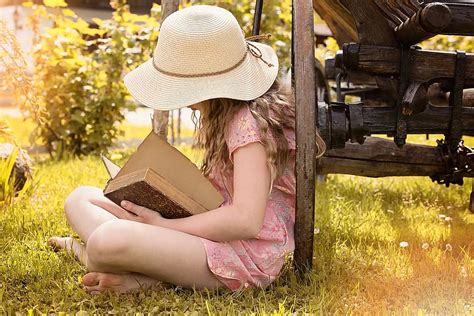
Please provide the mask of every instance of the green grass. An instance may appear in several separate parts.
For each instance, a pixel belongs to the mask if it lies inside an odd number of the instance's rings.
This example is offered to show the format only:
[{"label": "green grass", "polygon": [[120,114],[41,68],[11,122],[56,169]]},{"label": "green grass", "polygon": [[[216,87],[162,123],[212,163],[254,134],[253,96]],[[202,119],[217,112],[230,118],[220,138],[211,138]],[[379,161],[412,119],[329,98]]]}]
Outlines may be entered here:
[{"label": "green grass", "polygon": [[[315,212],[314,267],[305,282],[298,281],[293,273],[290,255],[280,278],[264,291],[249,289],[241,293],[232,293],[222,290],[217,291],[169,290],[159,292],[144,291],[140,293],[120,295],[91,296],[81,289],[81,278],[87,270],[70,256],[63,252],[55,253],[45,243],[51,235],[72,235],[78,237],[67,224],[63,209],[64,198],[78,185],[104,186],[107,179],[105,170],[97,157],[88,157],[59,162],[50,162],[45,155],[34,156],[37,187],[30,197],[15,201],[13,205],[0,208],[0,313],[50,313],[86,311],[90,314],[167,312],[209,314],[234,313],[249,313],[279,315],[294,312],[351,314],[364,312],[383,313],[393,311],[404,313],[474,314],[474,215],[467,211],[472,180],[467,179],[464,186],[452,185],[448,188],[434,183],[429,178],[399,177],[375,179],[343,175],[329,175],[327,182],[318,184],[316,189],[317,205]],[[193,160],[197,159],[188,146],[179,146],[181,150]],[[120,163],[126,160],[128,153],[113,155]],[[400,242],[407,242],[409,247],[401,247]],[[414,140],[424,143],[423,137]],[[440,215],[451,217],[448,221]],[[470,137],[466,142],[473,143]]]}]

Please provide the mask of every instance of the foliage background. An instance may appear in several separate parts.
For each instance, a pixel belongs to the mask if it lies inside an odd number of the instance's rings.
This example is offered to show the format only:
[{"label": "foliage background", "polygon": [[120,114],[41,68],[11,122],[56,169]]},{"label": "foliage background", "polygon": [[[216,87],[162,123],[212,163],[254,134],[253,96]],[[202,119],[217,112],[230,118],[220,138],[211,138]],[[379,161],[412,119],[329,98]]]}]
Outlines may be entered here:
[{"label": "foliage background", "polygon": [[34,90],[39,99],[40,106],[45,110],[44,123],[38,125],[31,137],[42,139],[51,156],[60,159],[64,156],[73,155],[97,154],[106,150],[120,134],[118,125],[124,118],[124,110],[131,110],[135,108],[121,79],[124,73],[138,66],[146,56],[150,56],[157,34],[156,10],[152,10],[151,16],[140,16],[130,13],[123,0],[112,1],[115,10],[110,20],[93,19],[97,27],[90,25],[69,9],[60,9],[66,6],[65,2],[49,0],[44,3],[55,10],[46,11],[45,6],[26,3],[35,10],[30,20],[32,25],[36,25],[41,17],[53,21],[53,26],[37,36],[33,54],[35,63],[34,76]]}]

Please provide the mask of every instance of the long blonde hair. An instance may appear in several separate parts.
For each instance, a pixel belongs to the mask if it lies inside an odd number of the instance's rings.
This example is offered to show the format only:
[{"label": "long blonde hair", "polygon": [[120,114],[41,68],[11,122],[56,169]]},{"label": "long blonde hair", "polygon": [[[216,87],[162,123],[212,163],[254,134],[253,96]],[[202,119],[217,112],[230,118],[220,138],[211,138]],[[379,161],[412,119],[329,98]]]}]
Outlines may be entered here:
[{"label": "long blonde hair", "polygon": [[[267,160],[271,173],[271,189],[275,180],[279,178],[283,173],[289,158],[289,150],[288,143],[283,132],[283,128],[295,130],[295,109],[294,94],[288,84],[284,86],[278,77],[267,92],[254,100],[246,101],[224,98],[210,99],[204,102],[198,120],[193,109],[192,118],[195,125],[195,141],[192,148],[204,148],[205,152],[202,164],[200,168],[202,172],[206,177],[215,167],[223,172],[230,172],[232,164],[228,157],[229,153],[226,141],[229,132],[228,127],[235,114],[244,106],[248,106],[259,127],[262,142],[266,152]],[[315,138],[317,148],[316,157],[321,157],[327,149],[325,143],[317,131]],[[268,141],[270,132],[277,142]]]}]

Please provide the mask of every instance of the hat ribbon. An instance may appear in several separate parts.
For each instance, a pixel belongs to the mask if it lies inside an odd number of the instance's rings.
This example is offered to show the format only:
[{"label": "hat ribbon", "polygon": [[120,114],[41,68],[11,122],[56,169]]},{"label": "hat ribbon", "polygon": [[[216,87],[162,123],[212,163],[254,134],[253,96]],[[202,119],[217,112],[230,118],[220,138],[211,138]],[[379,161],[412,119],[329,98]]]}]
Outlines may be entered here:
[{"label": "hat ribbon", "polygon": [[270,32],[265,34],[250,36],[245,38],[246,44],[246,51],[242,57],[237,63],[230,67],[220,71],[204,73],[190,74],[184,74],[176,73],[164,70],[157,66],[154,61],[154,57],[152,57],[152,64],[155,69],[160,72],[166,75],[177,77],[183,77],[187,78],[192,77],[201,77],[217,75],[225,73],[230,71],[236,68],[241,64],[242,64],[246,57],[249,52],[255,57],[261,60],[269,67],[273,67],[274,65],[268,62],[262,58],[262,53],[260,49],[255,45],[249,41],[257,40],[262,39],[267,39],[271,36]]}]

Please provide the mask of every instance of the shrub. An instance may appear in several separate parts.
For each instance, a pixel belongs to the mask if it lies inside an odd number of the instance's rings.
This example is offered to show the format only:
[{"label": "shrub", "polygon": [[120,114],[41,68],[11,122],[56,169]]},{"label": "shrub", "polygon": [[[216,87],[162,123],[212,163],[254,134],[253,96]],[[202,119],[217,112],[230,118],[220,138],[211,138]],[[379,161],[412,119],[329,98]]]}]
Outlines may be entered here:
[{"label": "shrub", "polygon": [[[13,96],[16,102],[22,110],[30,109],[37,119],[41,122],[42,114],[35,97],[32,88],[31,79],[27,74],[27,64],[22,50],[15,36],[7,27],[4,21],[0,20],[0,93]],[[0,119],[0,138],[15,142],[12,136],[8,123],[4,119]]]},{"label": "shrub", "polygon": [[154,6],[150,15],[141,16],[130,13],[129,8],[124,0],[113,0],[112,4],[115,10],[110,20],[92,19],[97,26],[93,26],[77,16],[72,10],[63,7],[68,6],[63,0],[50,0],[45,2],[50,8],[29,2],[25,5],[33,7],[33,15],[30,20],[33,28],[37,27],[40,17],[53,21],[53,26],[37,36],[33,53],[35,64],[33,86],[40,103],[45,110],[45,123],[37,126],[32,137],[39,137],[46,147],[52,158],[60,159],[66,156],[79,156],[89,154],[98,154],[106,150],[121,133],[119,126],[124,117],[124,110],[133,110],[135,107],[122,81],[123,74],[137,66],[151,55],[157,36],[158,7]]}]

